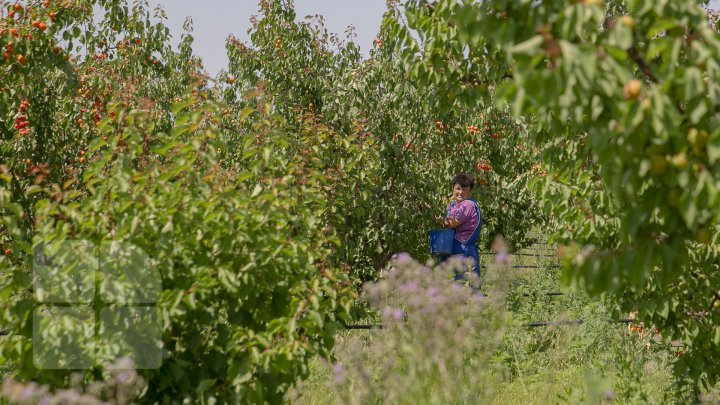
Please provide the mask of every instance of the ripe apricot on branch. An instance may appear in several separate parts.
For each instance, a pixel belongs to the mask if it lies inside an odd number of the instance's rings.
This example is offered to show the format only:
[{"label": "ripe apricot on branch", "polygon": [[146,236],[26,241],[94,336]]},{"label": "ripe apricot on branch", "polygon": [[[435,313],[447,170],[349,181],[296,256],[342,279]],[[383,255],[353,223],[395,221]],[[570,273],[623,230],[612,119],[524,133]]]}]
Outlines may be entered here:
[{"label": "ripe apricot on branch", "polygon": [[623,89],[624,95],[626,99],[636,99],[639,95],[641,91],[642,87],[642,82],[637,79],[632,79],[626,83]]},{"label": "ripe apricot on branch", "polygon": [[26,60],[24,56],[22,55],[18,55],[17,58],[18,63],[23,66],[27,65],[26,64]]},{"label": "ripe apricot on branch", "polygon": [[686,154],[683,152],[681,152],[672,157],[671,161],[674,167],[678,169],[684,169],[687,165],[688,163]]},{"label": "ripe apricot on branch", "polygon": [[623,88],[623,92],[626,99],[636,99],[640,93],[642,88],[642,84],[638,79],[632,79],[626,83]]}]

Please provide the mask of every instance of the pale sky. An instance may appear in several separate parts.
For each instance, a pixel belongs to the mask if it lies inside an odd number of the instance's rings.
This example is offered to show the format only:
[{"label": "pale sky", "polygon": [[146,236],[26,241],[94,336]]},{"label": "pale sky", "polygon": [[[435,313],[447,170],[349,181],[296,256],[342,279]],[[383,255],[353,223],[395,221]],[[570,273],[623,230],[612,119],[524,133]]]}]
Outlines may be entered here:
[{"label": "pale sky", "polygon": [[[250,27],[250,17],[259,13],[258,0],[149,0],[151,10],[160,3],[166,11],[168,18],[167,24],[173,36],[173,45],[177,45],[183,32],[182,27],[185,17],[190,16],[193,21],[194,53],[202,58],[205,68],[213,76],[222,69],[226,69],[228,61],[225,46],[227,35],[232,34],[244,42],[249,42],[247,31]],[[347,27],[352,24],[357,36],[355,40],[363,54],[367,54],[380,27],[382,16],[386,9],[386,0],[295,0],[294,3],[298,18],[303,20],[306,15],[324,15],[326,26],[330,32],[339,33],[342,38]]]},{"label": "pale sky", "polygon": [[[243,41],[249,42],[247,31],[250,26],[250,17],[258,12],[258,0],[149,0],[152,9],[160,3],[165,9],[169,20],[167,23],[174,38],[173,42],[176,46],[183,31],[182,26],[186,17],[192,17],[194,28],[193,35],[195,39],[193,46],[195,53],[202,58],[205,67],[212,76],[227,67],[227,57],[225,47],[225,40],[230,33]],[[357,36],[355,40],[366,56],[379,29],[383,13],[386,9],[386,0],[295,0],[294,4],[299,18],[309,15],[320,14],[324,16],[328,30],[342,35],[349,25],[353,24]],[[720,0],[711,0],[709,4],[712,9],[720,9]]]}]

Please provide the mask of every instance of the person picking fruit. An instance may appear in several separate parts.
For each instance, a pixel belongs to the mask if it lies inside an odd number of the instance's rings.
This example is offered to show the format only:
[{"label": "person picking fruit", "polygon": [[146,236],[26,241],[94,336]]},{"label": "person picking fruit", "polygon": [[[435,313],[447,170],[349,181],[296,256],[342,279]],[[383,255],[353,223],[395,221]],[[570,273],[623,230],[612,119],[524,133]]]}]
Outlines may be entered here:
[{"label": "person picking fruit", "polygon": [[[452,192],[452,202],[448,205],[446,217],[443,224],[444,228],[455,229],[455,234],[452,249],[451,256],[461,256],[474,259],[474,264],[473,270],[480,278],[480,259],[477,243],[479,239],[483,223],[482,213],[480,207],[472,196],[474,185],[474,179],[470,174],[464,173],[460,173],[452,178],[453,191]],[[463,275],[456,275],[456,279],[461,279]]]}]

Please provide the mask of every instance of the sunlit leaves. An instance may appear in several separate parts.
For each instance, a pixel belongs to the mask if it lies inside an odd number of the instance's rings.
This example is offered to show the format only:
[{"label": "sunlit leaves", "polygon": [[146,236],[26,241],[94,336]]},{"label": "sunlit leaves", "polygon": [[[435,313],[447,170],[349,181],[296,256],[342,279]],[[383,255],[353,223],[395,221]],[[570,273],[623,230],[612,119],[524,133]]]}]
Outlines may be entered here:
[{"label": "sunlit leaves", "polygon": [[[553,176],[543,187],[544,206],[558,221],[558,240],[586,245],[568,263],[565,281],[582,285],[594,293],[612,293],[625,310],[661,302],[660,311],[646,313],[645,321],[668,327],[674,337],[683,336],[688,345],[709,340],[713,331],[701,316],[689,316],[708,306],[707,298],[689,298],[684,294],[697,286],[699,278],[690,274],[708,275],[717,269],[716,258],[695,256],[696,250],[716,249],[718,216],[717,142],[712,140],[717,126],[718,35],[709,28],[707,15],[697,2],[611,2],[605,11],[594,2],[570,4],[497,1],[471,2],[444,14],[433,15],[433,25],[413,23],[429,17],[422,10],[427,2],[407,1],[408,26],[421,38],[459,26],[457,44],[434,43],[432,53],[452,55],[457,46],[482,47],[488,57],[497,48],[505,58],[462,56],[463,61],[473,65],[471,72],[503,72],[510,71],[502,78],[476,73],[468,79],[490,82],[494,102],[509,109],[514,115],[536,125],[545,163]],[[703,356],[718,356],[718,346],[694,345],[697,351],[691,350],[693,370],[715,382],[718,370],[708,367]],[[417,69],[428,55],[416,54],[405,57],[404,63],[423,80],[431,80],[431,73]],[[432,86],[451,88],[458,86],[450,58],[445,67],[435,66],[446,79]],[[434,106],[441,110],[455,107],[455,101],[436,99]],[[667,305],[666,294],[686,300],[685,305]],[[438,2],[437,9],[457,7],[455,1]],[[706,277],[712,290],[719,286],[712,277]],[[684,316],[690,319],[686,324],[677,321]],[[407,55],[400,43],[400,54]],[[637,294],[628,299],[627,291]]]}]

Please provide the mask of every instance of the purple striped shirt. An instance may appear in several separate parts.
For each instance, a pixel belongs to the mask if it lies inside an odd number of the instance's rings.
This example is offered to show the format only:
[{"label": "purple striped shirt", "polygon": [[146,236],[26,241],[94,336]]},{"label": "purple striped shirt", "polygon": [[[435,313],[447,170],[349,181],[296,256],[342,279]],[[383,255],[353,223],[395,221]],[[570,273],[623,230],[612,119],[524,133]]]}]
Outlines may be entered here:
[{"label": "purple striped shirt", "polygon": [[452,202],[447,209],[448,216],[456,219],[461,223],[455,230],[455,239],[462,243],[466,243],[479,223],[479,218],[475,210],[475,206],[472,201],[466,200],[459,203]]}]

